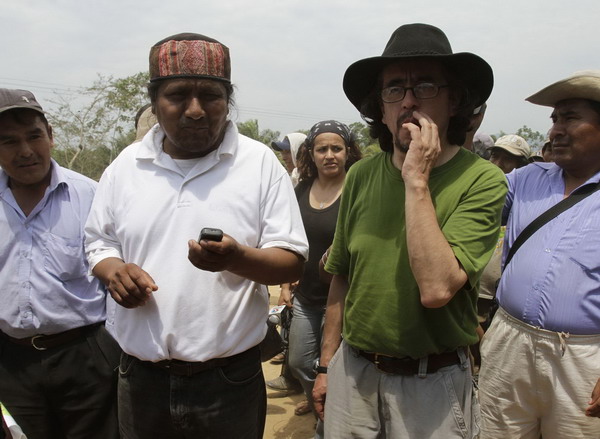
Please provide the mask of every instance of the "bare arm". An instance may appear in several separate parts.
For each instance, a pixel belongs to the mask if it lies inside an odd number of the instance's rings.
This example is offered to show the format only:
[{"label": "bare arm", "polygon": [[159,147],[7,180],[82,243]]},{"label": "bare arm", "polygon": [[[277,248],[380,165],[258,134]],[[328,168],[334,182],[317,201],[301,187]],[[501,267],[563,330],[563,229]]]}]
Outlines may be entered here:
[{"label": "bare arm", "polygon": [[[340,345],[343,321],[344,306],[345,300],[349,288],[348,279],[344,276],[334,275],[330,286],[325,317],[325,322],[321,347],[321,354],[319,362],[321,366],[328,366],[331,359]],[[313,397],[315,409],[320,419],[323,420],[324,416],[324,407],[327,389],[327,374],[318,374],[313,389]]]},{"label": "bare arm", "polygon": [[326,272],[324,268],[327,262],[331,246],[330,246],[322,256],[319,262],[319,279],[323,282],[328,284],[332,284],[331,283],[333,276],[327,272]]},{"label": "bare arm", "polygon": [[135,264],[127,263],[118,258],[111,257],[103,260],[96,264],[92,270],[94,275],[100,279],[106,286],[109,292],[115,301],[122,306],[128,308],[133,308],[144,305],[149,300],[151,293],[159,289],[150,275]]},{"label": "bare arm", "polygon": [[225,233],[221,242],[203,240],[199,243],[193,240],[188,241],[189,250],[188,258],[193,265],[200,269],[213,272],[229,271],[237,275],[265,285],[273,285],[296,281],[301,277],[304,261],[302,257],[293,252],[280,248],[273,248],[259,249],[241,245],[230,236]]},{"label": "bare arm", "polygon": [[415,112],[421,128],[412,123],[406,124],[411,134],[412,141],[402,164],[402,173],[406,189],[405,202],[407,241],[410,265],[418,285],[423,306],[430,308],[442,307],[451,300],[454,295],[468,280],[467,274],[460,265],[439,226],[428,186],[430,172],[436,163],[440,153],[440,146],[437,128],[428,116]]}]

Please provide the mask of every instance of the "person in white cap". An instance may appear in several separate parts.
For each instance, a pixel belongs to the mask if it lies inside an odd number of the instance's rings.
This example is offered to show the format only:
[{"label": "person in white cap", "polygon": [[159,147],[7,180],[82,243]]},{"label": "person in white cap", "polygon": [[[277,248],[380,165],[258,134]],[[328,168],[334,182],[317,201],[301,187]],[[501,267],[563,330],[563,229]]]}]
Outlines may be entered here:
[{"label": "person in white cap", "polygon": [[279,152],[292,181],[294,187],[298,184],[299,174],[296,167],[298,152],[300,147],[306,138],[306,134],[294,132],[286,135],[282,141],[274,141],[270,144],[275,151]]},{"label": "person in white cap", "polygon": [[[600,247],[600,170],[600,70],[579,72],[547,87],[527,98],[531,103],[552,107],[552,127],[549,134],[555,163],[536,162],[508,174],[509,191],[503,214],[503,223],[507,225],[504,247],[504,270],[496,293],[500,307],[481,345],[482,365],[479,378],[482,415],[482,438],[596,438],[600,435],[600,392],[600,259],[597,252]],[[575,201],[559,214],[548,215],[548,220],[517,241],[517,237],[539,216],[566,199],[565,203]]]},{"label": "person in white cap", "polygon": [[522,137],[512,134],[499,137],[490,149],[490,161],[501,169],[506,174],[529,163],[529,159],[531,155],[531,150],[529,145]]}]

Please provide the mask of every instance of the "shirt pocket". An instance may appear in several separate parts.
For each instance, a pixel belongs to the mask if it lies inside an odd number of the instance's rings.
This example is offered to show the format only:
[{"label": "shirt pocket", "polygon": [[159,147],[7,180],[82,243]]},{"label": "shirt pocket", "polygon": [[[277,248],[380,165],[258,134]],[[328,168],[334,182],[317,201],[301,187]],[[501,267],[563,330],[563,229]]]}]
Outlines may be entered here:
[{"label": "shirt pocket", "polygon": [[64,282],[83,277],[87,275],[87,270],[84,252],[83,239],[66,238],[50,233],[43,234],[43,245],[42,250],[44,257],[44,269],[51,275]]},{"label": "shirt pocket", "polygon": [[600,273],[600,259],[598,251],[600,247],[600,229],[592,229],[588,228],[580,230],[580,239],[578,243],[570,254],[569,259],[582,269],[585,273],[595,273],[597,277]]}]

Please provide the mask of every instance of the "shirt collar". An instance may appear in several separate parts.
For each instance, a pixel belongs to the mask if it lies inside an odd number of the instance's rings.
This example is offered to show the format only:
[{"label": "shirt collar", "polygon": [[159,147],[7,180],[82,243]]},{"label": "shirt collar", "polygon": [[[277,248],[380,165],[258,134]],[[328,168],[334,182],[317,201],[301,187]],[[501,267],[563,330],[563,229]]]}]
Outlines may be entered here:
[{"label": "shirt collar", "polygon": [[54,159],[51,159],[51,180],[47,192],[51,192],[55,190],[59,187],[63,185],[68,187],[68,181],[65,174],[63,170]]},{"label": "shirt collar", "polygon": [[[533,165],[540,167],[545,169],[548,176],[553,179],[559,179],[563,180],[563,169],[559,167],[556,163],[534,162]],[[584,184],[596,183],[600,182],[600,171],[599,171],[587,180]]]}]

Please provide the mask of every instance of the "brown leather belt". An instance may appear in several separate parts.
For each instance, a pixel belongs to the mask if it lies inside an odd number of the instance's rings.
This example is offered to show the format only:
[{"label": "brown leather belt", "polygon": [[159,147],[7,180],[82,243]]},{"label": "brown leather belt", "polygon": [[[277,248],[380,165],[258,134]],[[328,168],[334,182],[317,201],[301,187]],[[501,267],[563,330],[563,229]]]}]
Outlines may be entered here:
[{"label": "brown leather belt", "polygon": [[41,334],[25,338],[13,338],[4,333],[0,333],[2,337],[12,343],[22,346],[30,347],[42,351],[63,345],[82,337],[90,330],[102,324],[103,323],[97,323],[95,324],[72,329],[59,333],[48,335]]},{"label": "brown leather belt", "polygon": [[[377,369],[385,373],[397,375],[411,376],[419,374],[419,368],[420,360],[408,357],[400,358],[355,349],[358,354],[369,361],[374,364]],[[441,368],[461,363],[457,350],[445,353],[429,355],[427,361],[427,374],[433,373]],[[458,348],[464,352],[467,348]]]},{"label": "brown leather belt", "polygon": [[247,356],[254,354],[259,358],[259,350],[258,345],[241,353],[228,357],[211,359],[203,362],[189,362],[173,359],[175,360],[164,360],[157,362],[139,361],[143,364],[146,364],[166,370],[171,374],[185,376],[191,376],[213,368],[222,367],[240,360]]}]

